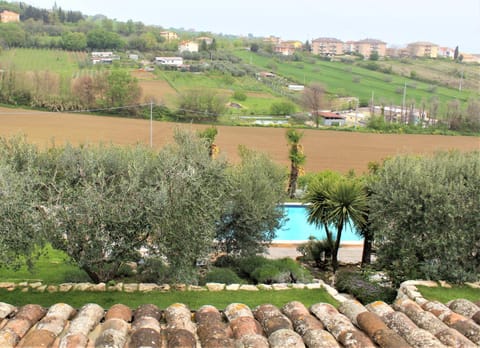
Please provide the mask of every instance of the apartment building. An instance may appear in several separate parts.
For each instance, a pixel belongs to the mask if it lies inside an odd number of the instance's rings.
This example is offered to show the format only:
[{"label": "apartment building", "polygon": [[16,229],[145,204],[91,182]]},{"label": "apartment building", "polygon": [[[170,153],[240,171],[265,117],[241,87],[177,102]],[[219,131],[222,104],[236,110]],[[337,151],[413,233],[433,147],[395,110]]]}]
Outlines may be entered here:
[{"label": "apartment building", "polygon": [[357,41],[354,42],[354,49],[353,51],[362,55],[366,58],[370,57],[373,52],[377,52],[379,57],[384,57],[386,54],[386,43],[380,40],[367,38],[363,40]]},{"label": "apartment building", "polygon": [[344,44],[342,41],[335,38],[318,38],[313,40],[312,39],[311,48],[313,54],[325,56],[332,56],[339,55],[343,54]]},{"label": "apartment building", "polygon": [[407,50],[412,57],[420,57],[437,58],[439,46],[433,43],[427,42],[415,42],[407,45]]}]

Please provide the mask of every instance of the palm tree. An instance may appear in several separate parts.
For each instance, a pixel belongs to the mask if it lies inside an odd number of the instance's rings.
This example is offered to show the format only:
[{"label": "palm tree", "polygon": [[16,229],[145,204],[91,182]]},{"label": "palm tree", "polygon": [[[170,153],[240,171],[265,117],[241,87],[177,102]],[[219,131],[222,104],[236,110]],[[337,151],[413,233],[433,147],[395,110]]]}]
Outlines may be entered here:
[{"label": "palm tree", "polygon": [[333,244],[332,253],[332,267],[335,273],[338,267],[338,253],[342,232],[347,223],[361,227],[366,223],[367,205],[367,200],[365,192],[360,182],[354,179],[341,178],[336,180],[332,179],[327,179],[317,182],[312,185],[307,193],[306,200],[309,204],[307,205],[308,217],[308,222],[320,226],[324,226],[326,230],[328,240],[333,240],[333,235],[328,227],[333,226],[336,230],[335,242],[330,244]]},{"label": "palm tree", "polygon": [[289,153],[289,157],[291,164],[290,171],[288,188],[287,193],[290,198],[294,198],[297,186],[297,180],[303,165],[305,163],[306,157],[303,152],[303,147],[299,143],[304,134],[303,132],[299,132],[295,129],[289,129],[286,133],[287,140],[290,147]]}]

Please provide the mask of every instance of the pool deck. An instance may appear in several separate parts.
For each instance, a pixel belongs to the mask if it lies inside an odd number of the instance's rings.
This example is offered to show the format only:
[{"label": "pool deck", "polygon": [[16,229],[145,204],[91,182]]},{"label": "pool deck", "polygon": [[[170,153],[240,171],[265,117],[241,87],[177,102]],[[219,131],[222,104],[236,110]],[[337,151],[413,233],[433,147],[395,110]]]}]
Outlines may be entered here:
[{"label": "pool deck", "polygon": [[[353,242],[351,243],[341,244],[338,255],[338,261],[346,263],[360,263],[361,261],[363,246],[363,242],[357,243]],[[277,243],[273,244],[268,248],[268,252],[265,257],[277,259],[278,258],[290,257],[295,259],[297,257],[301,255],[296,249],[300,243]]]}]

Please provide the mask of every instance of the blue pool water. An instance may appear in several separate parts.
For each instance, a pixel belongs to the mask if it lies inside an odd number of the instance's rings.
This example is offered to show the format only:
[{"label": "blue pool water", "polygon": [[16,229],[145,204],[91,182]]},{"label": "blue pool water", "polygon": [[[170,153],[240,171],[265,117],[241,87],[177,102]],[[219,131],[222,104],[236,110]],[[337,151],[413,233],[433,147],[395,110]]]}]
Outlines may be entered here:
[{"label": "blue pool water", "polygon": [[[284,207],[287,219],[282,227],[276,231],[276,237],[272,242],[289,241],[308,241],[309,236],[313,235],[320,240],[326,238],[326,234],[323,227],[319,229],[307,222],[307,215],[306,208],[301,205],[290,205],[286,204]],[[341,243],[352,242],[358,243],[363,241],[362,237],[356,234],[354,228],[348,224],[347,225],[342,232]],[[335,233],[336,229],[332,231]]]}]

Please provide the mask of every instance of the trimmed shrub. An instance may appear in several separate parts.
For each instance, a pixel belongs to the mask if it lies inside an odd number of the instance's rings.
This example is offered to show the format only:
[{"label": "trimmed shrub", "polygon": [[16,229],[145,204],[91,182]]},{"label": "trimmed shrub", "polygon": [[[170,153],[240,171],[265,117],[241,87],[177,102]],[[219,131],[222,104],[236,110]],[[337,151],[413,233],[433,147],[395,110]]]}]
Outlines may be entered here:
[{"label": "trimmed shrub", "polygon": [[283,272],[272,263],[268,263],[254,270],[251,275],[252,280],[256,283],[270,284],[279,282],[282,283],[289,282],[287,278],[288,278],[289,274],[285,272]]},{"label": "trimmed shrub", "polygon": [[382,286],[377,283],[367,280],[362,274],[351,271],[338,271],[335,278],[336,279],[335,286],[338,291],[348,293],[352,295],[363,304],[367,304],[376,301],[383,301],[387,303],[392,303],[395,299],[397,293],[396,290],[391,288]]},{"label": "trimmed shrub", "polygon": [[232,270],[228,268],[217,268],[213,267],[207,274],[204,279],[203,283],[207,283],[212,282],[227,284],[241,284],[245,282]]},{"label": "trimmed shrub", "polygon": [[238,101],[245,101],[247,99],[247,95],[244,92],[240,91],[235,91],[232,97],[234,97],[232,98]]},{"label": "trimmed shrub", "polygon": [[271,260],[269,260],[262,256],[249,256],[251,257],[246,257],[239,260],[239,265],[238,263],[239,271],[239,276],[243,278],[248,278],[252,279],[252,274],[256,269],[260,268],[270,261]]},{"label": "trimmed shrub", "polygon": [[292,259],[288,258],[271,260],[261,256],[254,256],[252,257],[244,258],[239,263],[239,275],[244,278],[248,279],[254,283],[262,283],[266,284],[277,283],[298,283],[311,281],[312,277],[308,270],[303,267]]}]

